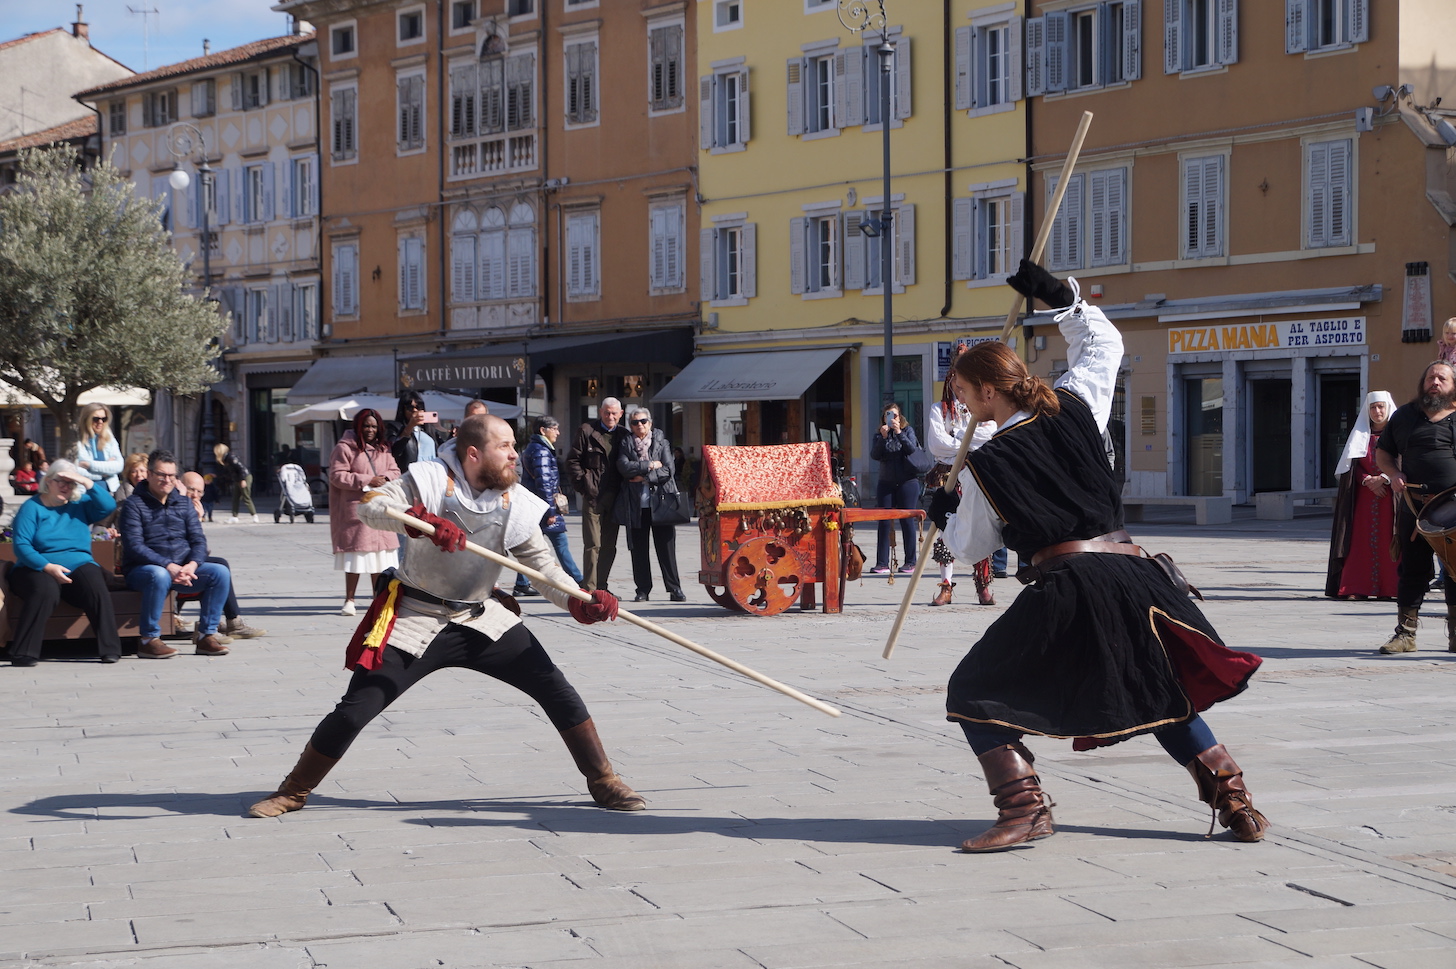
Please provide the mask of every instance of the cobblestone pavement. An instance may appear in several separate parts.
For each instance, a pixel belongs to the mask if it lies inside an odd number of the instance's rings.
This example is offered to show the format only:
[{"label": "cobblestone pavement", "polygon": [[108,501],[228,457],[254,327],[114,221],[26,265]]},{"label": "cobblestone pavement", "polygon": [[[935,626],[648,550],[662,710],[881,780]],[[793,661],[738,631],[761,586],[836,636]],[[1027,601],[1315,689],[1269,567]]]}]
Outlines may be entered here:
[{"label": "cobblestone pavement", "polygon": [[[76,650],[29,669],[0,667],[0,967],[191,969],[526,967],[533,969],[783,969],[826,966],[1044,969],[1201,966],[1417,969],[1456,968],[1456,667],[1434,601],[1425,609],[1420,652],[1388,658],[1373,654],[1394,623],[1394,605],[1322,598],[1328,516],[1259,523],[1243,508],[1226,527],[1143,522],[1132,529],[1146,547],[1172,552],[1208,598],[1204,609],[1228,642],[1267,658],[1251,689],[1206,718],[1237,758],[1274,832],[1257,846],[1203,837],[1210,821],[1188,775],[1147,738],[1080,755],[1065,742],[1032,739],[1046,788],[1056,800],[1057,836],[1002,855],[966,856],[952,848],[994,815],[974,758],[943,712],[942,686],[957,660],[1017,591],[1015,582],[997,582],[998,607],[978,607],[966,575],[950,608],[915,607],[893,659],[879,658],[905,580],[852,583],[843,615],[734,616],[690,584],[688,604],[653,601],[633,608],[692,639],[842,708],[834,720],[626,623],[584,628],[543,600],[526,601],[529,623],[585,696],[619,770],[650,800],[648,812],[626,816],[595,809],[551,726],[525,697],[475,674],[439,674],[420,685],[368,729],[302,812],[269,821],[242,817],[245,806],[274,787],[345,685],[341,653],[354,621],[334,615],[341,598],[324,524],[209,526],[214,550],[233,561],[246,617],[273,635],[234,644],[231,656],[101,665]],[[681,528],[678,551],[684,577],[697,573],[696,527]],[[629,589],[625,549],[614,585]]]}]

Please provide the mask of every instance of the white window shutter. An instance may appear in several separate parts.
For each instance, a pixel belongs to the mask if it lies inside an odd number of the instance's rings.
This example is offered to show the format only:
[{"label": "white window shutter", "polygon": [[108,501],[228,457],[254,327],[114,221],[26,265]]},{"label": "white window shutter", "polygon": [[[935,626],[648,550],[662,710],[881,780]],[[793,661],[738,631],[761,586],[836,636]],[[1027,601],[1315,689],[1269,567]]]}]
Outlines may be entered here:
[{"label": "white window shutter", "polygon": [[706,151],[714,147],[714,134],[716,118],[714,108],[714,93],[716,85],[713,74],[700,77],[699,113],[700,127],[700,149]]},{"label": "white window shutter", "polygon": [[278,284],[270,284],[267,292],[265,337],[266,342],[273,343],[278,341],[280,326],[279,312],[280,306],[280,288]]},{"label": "white window shutter", "polygon": [[1238,0],[1218,0],[1217,15],[1217,45],[1218,63],[1226,65],[1238,62]]},{"label": "white window shutter", "polygon": [[844,257],[843,289],[847,291],[852,290],[862,290],[865,286],[865,247],[864,238],[858,230],[858,222],[861,212],[848,212],[844,220],[843,250]]},{"label": "white window shutter", "polygon": [[1204,176],[1205,209],[1208,216],[1208,223],[1205,228],[1204,239],[1207,253],[1214,256],[1223,254],[1223,230],[1225,201],[1223,191],[1223,156],[1216,156],[1208,160],[1205,167]]},{"label": "white window shutter", "polygon": [[279,283],[277,288],[278,292],[276,300],[277,336],[278,340],[291,342],[295,339],[293,306],[294,300],[294,288],[291,282],[285,280]]},{"label": "white window shutter", "polygon": [[272,222],[275,217],[275,165],[264,161],[261,165],[262,171],[262,190],[261,211],[258,218],[259,222]]},{"label": "white window shutter", "polygon": [[1330,246],[1348,246],[1352,243],[1350,201],[1351,197],[1352,167],[1351,143],[1348,139],[1329,143],[1329,242]]},{"label": "white window shutter", "polygon": [[1122,81],[1133,81],[1141,78],[1141,0],[1126,0],[1123,5],[1123,32],[1121,37],[1123,70]]},{"label": "white window shutter", "polygon": [[452,239],[451,258],[451,300],[456,303],[471,302],[475,297],[476,238],[472,236],[457,236]]},{"label": "white window shutter", "polygon": [[850,64],[848,59],[850,51],[836,51],[832,59],[834,107],[834,127],[842,128],[854,123],[850,119],[847,78]]},{"label": "white window shutter", "polygon": [[1202,219],[1202,159],[1192,159],[1185,162],[1183,191],[1184,197],[1184,237],[1182,241],[1185,258],[1194,258],[1200,254],[1200,247]]},{"label": "white window shutter", "polygon": [[588,221],[585,231],[585,241],[587,245],[586,257],[584,263],[587,275],[587,291],[593,295],[600,295],[600,274],[598,268],[600,237],[600,213],[594,213]]},{"label": "white window shutter", "polygon": [[307,188],[308,214],[313,215],[318,215],[320,211],[319,196],[320,168],[320,155],[312,154],[306,157],[309,159]]},{"label": "white window shutter", "polygon": [[[1023,44],[1022,17],[1011,17],[1008,23],[1007,44],[1008,70],[1007,101],[1014,102],[1022,99],[1023,82],[1022,78]],[[973,57],[973,91],[974,89],[974,55]],[[974,53],[976,46],[973,41],[972,48]]]},{"label": "white window shutter", "polygon": [[746,69],[739,73],[738,110],[738,144],[745,144],[751,139],[750,96],[749,80],[750,70]]},{"label": "white window shutter", "polygon": [[484,232],[479,238],[480,257],[477,281],[477,298],[485,300],[501,299],[505,297],[505,233],[501,231]]},{"label": "white window shutter", "polygon": [[790,235],[789,246],[790,262],[789,266],[790,276],[790,293],[801,294],[805,292],[805,287],[807,255],[806,251],[810,244],[808,233],[809,219],[802,217],[790,219]]},{"label": "white window shutter", "polygon": [[1297,53],[1308,49],[1308,15],[1307,0],[1285,0],[1286,12],[1286,53]]},{"label": "white window shutter", "polygon": [[1185,0],[1163,0],[1164,10],[1164,74],[1180,73],[1183,68],[1184,61],[1182,47],[1182,11]]},{"label": "white window shutter", "polygon": [[1009,245],[1011,273],[1015,273],[1019,268],[1020,260],[1026,256],[1024,238],[1025,206],[1026,192],[1017,192],[1011,193]]},{"label": "white window shutter", "polygon": [[1030,17],[1026,19],[1025,44],[1026,97],[1032,97],[1046,94],[1046,68],[1045,17]]},{"label": "white window shutter", "polygon": [[804,58],[790,58],[786,64],[787,112],[787,133],[791,136],[804,134],[804,110],[803,77],[806,62]]},{"label": "white window shutter", "polygon": [[667,238],[664,285],[674,289],[682,289],[684,285],[685,228],[684,221],[685,206],[678,205],[666,210],[667,222]]},{"label": "white window shutter", "polygon": [[411,105],[410,100],[411,78],[397,78],[397,146],[404,149],[410,145],[411,119]]},{"label": "white window shutter", "polygon": [[968,110],[974,106],[974,98],[972,78],[974,27],[964,26],[954,30],[954,110]]},{"label": "white window shutter", "polygon": [[665,209],[651,209],[649,215],[649,289],[659,289],[664,287],[666,252],[666,238]]},{"label": "white window shutter", "polygon": [[233,203],[237,223],[244,224],[252,222],[256,214],[251,212],[247,204],[248,184],[249,180],[247,167],[237,169],[238,177],[234,180],[234,196]]},{"label": "white window shutter", "polygon": [[713,229],[701,229],[700,234],[700,300],[705,303],[718,299],[716,288],[715,269],[717,231]]},{"label": "white window shutter", "polygon": [[1064,13],[1049,13],[1045,15],[1046,77],[1046,91],[1051,92],[1064,91],[1067,87],[1067,39],[1068,15]]},{"label": "white window shutter", "polygon": [[1126,245],[1126,202],[1127,190],[1126,186],[1127,170],[1120,168],[1113,171],[1109,177],[1107,189],[1107,207],[1108,211],[1107,238],[1109,264],[1120,265],[1127,262]]},{"label": "white window shutter", "polygon": [[1369,40],[1369,0],[1351,0],[1351,34],[1350,39],[1352,43],[1362,43]]},{"label": "white window shutter", "polygon": [[1329,143],[1310,144],[1308,150],[1307,177],[1308,184],[1307,217],[1307,245],[1313,249],[1328,246],[1329,225],[1328,221],[1329,199]]},{"label": "white window shutter", "polygon": [[915,213],[915,206],[911,204],[904,204],[896,212],[895,240],[897,248],[898,271],[896,281],[901,285],[907,287],[915,284],[916,280]]},{"label": "white window shutter", "polygon": [[844,88],[845,92],[845,114],[836,122],[839,128],[864,124],[866,120],[866,106],[865,49],[861,46],[855,46],[844,51],[845,63]]},{"label": "white window shutter", "polygon": [[1108,187],[1109,171],[1095,171],[1088,174],[1090,209],[1090,232],[1091,266],[1107,265],[1108,241]]},{"label": "white window shutter", "polygon": [[228,169],[220,169],[213,172],[214,186],[214,194],[216,210],[216,224],[220,226],[230,224],[230,173]]},{"label": "white window shutter", "polygon": [[969,279],[973,277],[974,227],[975,200],[971,198],[958,198],[953,200],[953,255],[952,259],[953,279]]},{"label": "white window shutter", "polygon": [[912,45],[909,37],[902,35],[895,43],[894,68],[896,75],[893,111],[894,119],[909,119],[913,114],[912,85]]},{"label": "white window shutter", "polygon": [[243,88],[243,78],[241,74],[234,74],[229,77],[230,84],[231,102],[232,110],[236,111],[240,111],[244,109]]},{"label": "white window shutter", "polygon": [[970,270],[974,279],[985,279],[988,273],[990,253],[989,215],[991,211],[991,205],[986,198],[975,197],[971,201],[971,235],[973,248],[970,260]]},{"label": "white window shutter", "polygon": [[1080,269],[1084,264],[1083,246],[1084,207],[1083,189],[1085,177],[1081,172],[1070,177],[1067,191],[1064,197],[1063,208],[1066,218],[1066,239],[1067,269]]},{"label": "white window shutter", "polygon": [[742,263],[740,276],[741,282],[741,295],[746,298],[752,298],[756,296],[756,223],[747,223],[742,226]]}]

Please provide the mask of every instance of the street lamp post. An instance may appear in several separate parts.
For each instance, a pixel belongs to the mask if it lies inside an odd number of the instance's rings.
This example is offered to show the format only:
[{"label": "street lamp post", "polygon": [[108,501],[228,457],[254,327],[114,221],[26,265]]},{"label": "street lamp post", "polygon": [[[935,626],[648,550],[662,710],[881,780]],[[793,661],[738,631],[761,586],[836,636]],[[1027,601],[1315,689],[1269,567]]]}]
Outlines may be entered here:
[{"label": "street lamp post", "polygon": [[858,34],[868,29],[881,32],[881,43],[877,46],[879,87],[879,115],[882,131],[882,204],[878,219],[867,219],[860,224],[861,234],[880,238],[880,281],[882,286],[884,351],[882,373],[882,408],[894,402],[893,377],[893,215],[891,201],[890,104],[890,89],[895,47],[888,39],[884,0],[873,0],[878,9],[872,8],[872,0],[839,0],[836,12],[843,26],[851,32]]},{"label": "street lamp post", "polygon": [[[199,179],[198,206],[201,224],[200,242],[203,264],[203,288],[205,293],[210,289],[211,277],[210,266],[211,232],[209,215],[211,194],[214,183],[214,172],[208,163],[204,133],[195,126],[186,122],[176,122],[169,131],[165,146],[178,162],[189,159],[196,149],[198,159],[196,163]],[[216,430],[213,423],[210,388],[204,391],[201,403],[201,425],[199,433],[197,465],[204,473],[216,473],[217,469],[213,451],[216,440]],[[178,167],[169,176],[169,184],[178,191],[185,191],[192,182],[185,169]]]}]

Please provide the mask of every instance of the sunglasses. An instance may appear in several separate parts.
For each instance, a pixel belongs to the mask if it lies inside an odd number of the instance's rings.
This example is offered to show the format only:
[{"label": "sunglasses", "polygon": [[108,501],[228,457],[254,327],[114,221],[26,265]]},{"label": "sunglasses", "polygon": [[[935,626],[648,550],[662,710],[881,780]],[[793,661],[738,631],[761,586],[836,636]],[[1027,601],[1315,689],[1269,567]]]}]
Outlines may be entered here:
[{"label": "sunglasses", "polygon": [[650,424],[652,420],[644,418],[645,419],[634,419],[629,422],[633,425],[639,425]]},{"label": "sunglasses", "polygon": [[92,423],[106,423],[108,420],[108,418],[104,416],[94,416],[90,419]]}]

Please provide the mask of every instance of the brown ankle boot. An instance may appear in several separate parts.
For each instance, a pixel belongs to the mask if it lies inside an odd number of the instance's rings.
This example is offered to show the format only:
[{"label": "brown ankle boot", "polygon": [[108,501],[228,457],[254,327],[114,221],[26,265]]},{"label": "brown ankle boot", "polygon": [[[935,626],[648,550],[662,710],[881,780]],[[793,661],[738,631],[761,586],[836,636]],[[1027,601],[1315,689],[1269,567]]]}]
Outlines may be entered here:
[{"label": "brown ankle boot", "polygon": [[951,604],[952,600],[952,591],[957,583],[945,581],[940,581],[938,591],[930,603],[931,606],[941,606]]},{"label": "brown ankle boot", "polygon": [[308,796],[338,762],[338,758],[330,758],[318,753],[309,743],[304,749],[295,767],[272,796],[254,804],[248,810],[249,817],[270,818],[301,809],[305,806]]},{"label": "brown ankle boot", "polygon": [[1054,833],[1051,809],[1053,803],[1045,795],[1032,765],[1035,757],[1018,741],[995,749],[979,756],[989,789],[999,813],[995,825],[975,837],[964,841],[960,847],[963,852],[978,853],[1000,851],[1028,842],[1047,837]]},{"label": "brown ankle boot", "polygon": [[597,804],[606,809],[622,811],[639,811],[645,809],[645,799],[634,791],[614,771],[600,741],[593,722],[590,718],[580,724],[560,733],[578,768],[587,780],[589,792]]},{"label": "brown ankle boot", "polygon": [[[1242,780],[1242,771],[1220,743],[1204,751],[1186,765],[1197,785],[1200,800],[1210,805],[1219,823],[1229,829],[1235,840],[1252,843],[1262,840],[1269,827],[1267,819],[1252,806],[1252,798]],[[1212,817],[1208,837],[1214,832]]]}]

